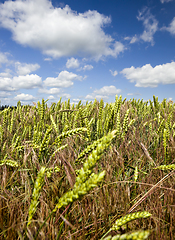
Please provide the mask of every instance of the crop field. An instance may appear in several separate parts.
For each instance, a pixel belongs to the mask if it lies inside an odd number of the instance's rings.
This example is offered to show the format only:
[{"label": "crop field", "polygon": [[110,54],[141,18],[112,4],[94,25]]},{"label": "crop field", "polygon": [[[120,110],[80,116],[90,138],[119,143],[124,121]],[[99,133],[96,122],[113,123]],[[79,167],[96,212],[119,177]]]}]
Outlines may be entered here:
[{"label": "crop field", "polygon": [[43,98],[41,102],[22,106],[19,101],[16,108],[6,108],[0,111],[0,240],[32,240],[36,239],[49,240],[86,240],[147,239],[164,240],[175,239],[175,104],[165,99],[161,102],[154,95],[152,100],[147,101],[132,99],[128,100],[116,95],[114,103],[104,103],[104,100],[74,104],[70,104],[70,99],[64,102],[60,100],[49,107]]}]

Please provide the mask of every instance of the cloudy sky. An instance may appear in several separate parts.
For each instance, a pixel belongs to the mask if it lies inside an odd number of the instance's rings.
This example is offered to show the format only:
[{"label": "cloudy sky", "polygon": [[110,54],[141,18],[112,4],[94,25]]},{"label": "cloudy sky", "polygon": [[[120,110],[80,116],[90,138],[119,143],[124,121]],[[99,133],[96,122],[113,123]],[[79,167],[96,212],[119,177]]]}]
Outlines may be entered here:
[{"label": "cloudy sky", "polygon": [[4,1],[0,0],[0,105],[15,105],[19,100],[24,104],[31,104],[42,99],[50,99],[48,103],[57,102],[61,96],[63,101],[70,98],[72,103],[77,103],[80,99],[83,102],[104,99],[105,102],[114,102],[116,94],[128,99],[132,98],[145,100],[152,99],[153,95],[158,96],[161,102],[164,98],[175,101],[175,0],[69,0],[65,1],[51,0],[24,0]]}]

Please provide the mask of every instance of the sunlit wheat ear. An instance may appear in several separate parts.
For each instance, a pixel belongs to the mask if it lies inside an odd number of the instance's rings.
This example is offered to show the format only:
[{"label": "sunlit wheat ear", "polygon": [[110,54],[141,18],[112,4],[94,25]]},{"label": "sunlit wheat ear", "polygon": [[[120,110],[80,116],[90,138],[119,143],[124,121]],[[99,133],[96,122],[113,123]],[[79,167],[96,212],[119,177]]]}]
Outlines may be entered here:
[{"label": "sunlit wheat ear", "polygon": [[81,132],[87,131],[87,129],[83,127],[82,128],[78,128],[65,132],[64,132],[57,137],[53,144],[57,144],[60,145],[62,141],[63,140],[68,137],[72,136],[76,134],[83,133]]},{"label": "sunlit wheat ear", "polygon": [[70,191],[64,194],[59,200],[59,201],[54,210],[55,211],[59,208],[63,207],[85,195],[93,188],[97,186],[103,179],[105,175],[105,171],[101,172],[102,173],[96,174],[92,173],[92,170],[95,165],[100,158],[106,148],[108,147],[112,140],[115,136],[116,131],[114,131],[105,136],[101,139],[101,142],[97,145],[96,150],[93,150],[93,151],[88,158],[81,169],[78,171],[78,175],[72,191]]},{"label": "sunlit wheat ear", "polygon": [[97,174],[92,173],[88,180],[83,183],[82,183],[79,185],[74,186],[73,190],[66,193],[60,198],[58,203],[54,209],[53,212],[58,211],[56,210],[66,206],[70,203],[74,202],[74,201],[79,199],[83,196],[84,196],[91,190],[95,187],[97,187],[99,183],[103,180],[105,175],[105,171],[102,172],[98,174]]},{"label": "sunlit wheat ear", "polygon": [[31,221],[37,209],[37,207],[39,203],[38,199],[39,199],[42,188],[44,184],[44,177],[46,172],[46,168],[45,167],[41,167],[40,171],[39,172],[36,180],[34,186],[32,197],[31,203],[29,209],[28,219],[28,223],[27,225],[28,227],[31,223]]},{"label": "sunlit wheat ear", "polygon": [[135,232],[123,234],[122,235],[118,235],[111,237],[113,236],[109,236],[105,238],[103,239],[105,240],[144,240],[148,238],[150,234],[149,231],[135,231]]},{"label": "sunlit wheat ear", "polygon": [[52,124],[56,132],[59,134],[59,132],[58,127],[57,127],[52,115],[50,115],[50,118],[52,122]]},{"label": "sunlit wheat ear", "polygon": [[101,139],[99,139],[95,141],[81,152],[76,160],[77,161],[78,161],[86,156],[86,154],[90,154],[96,147],[101,141]]},{"label": "sunlit wheat ear", "polygon": [[126,224],[131,221],[135,220],[136,219],[143,218],[147,218],[151,216],[152,215],[148,212],[144,211],[142,212],[138,212],[129,214],[117,220],[110,230],[112,230],[116,231],[120,229],[120,227]]},{"label": "sunlit wheat ear", "polygon": [[153,169],[167,170],[174,170],[175,168],[175,164],[170,164],[172,165],[161,165]]},{"label": "sunlit wheat ear", "polygon": [[0,166],[4,165],[5,164],[12,167],[18,167],[19,165],[16,161],[8,159],[7,158],[7,154],[6,154],[3,160],[0,161]]},{"label": "sunlit wheat ear", "polygon": [[54,171],[55,172],[59,172],[60,170],[60,168],[56,166],[53,168],[54,167],[48,168],[46,168],[46,174],[48,178],[50,178]]},{"label": "sunlit wheat ear", "polygon": [[64,149],[69,145],[67,144],[64,145],[60,147],[55,151],[54,152],[51,156],[49,160],[49,161],[54,157],[56,153]]},{"label": "sunlit wheat ear", "polygon": [[129,118],[128,120],[129,110],[130,112],[129,108],[126,112],[126,114],[125,114],[122,128],[122,138],[124,139],[126,133],[128,129],[128,124]]},{"label": "sunlit wheat ear", "polygon": [[50,134],[52,130],[51,126],[50,128],[49,126],[45,134],[42,142],[40,146],[38,158],[40,159],[41,157],[42,152],[44,151],[48,144]]},{"label": "sunlit wheat ear", "polygon": [[76,179],[76,183],[79,184],[82,182],[84,182],[90,175],[92,171],[92,169],[100,158],[106,148],[108,147],[112,140],[116,135],[116,130],[114,130],[106,136],[105,136],[102,138],[101,139],[95,150],[92,151],[92,152],[89,156],[85,163],[83,164],[83,168],[80,169],[78,175]]}]

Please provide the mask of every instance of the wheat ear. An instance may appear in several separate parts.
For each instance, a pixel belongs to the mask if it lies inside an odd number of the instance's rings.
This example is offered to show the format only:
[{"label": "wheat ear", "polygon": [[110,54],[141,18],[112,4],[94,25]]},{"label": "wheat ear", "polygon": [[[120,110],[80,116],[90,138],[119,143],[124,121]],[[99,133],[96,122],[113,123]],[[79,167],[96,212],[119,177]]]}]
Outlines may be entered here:
[{"label": "wheat ear", "polygon": [[66,193],[60,198],[58,203],[53,211],[55,211],[60,208],[64,206],[66,206],[74,201],[87,194],[90,190],[98,185],[103,179],[105,175],[105,171],[102,172],[98,174],[92,174],[92,169],[100,158],[106,148],[108,147],[112,140],[115,136],[116,131],[114,131],[105,136],[101,139],[101,141],[97,146],[96,150],[93,150],[93,151],[89,156],[87,160],[84,164],[82,169],[79,170],[73,190]]},{"label": "wheat ear", "polygon": [[[139,232],[140,236],[140,237],[142,236],[142,238],[139,238],[138,237],[136,233],[131,233],[133,234],[136,234],[137,237],[135,238],[134,237],[135,235],[132,236],[131,234],[123,235],[118,235],[114,237],[120,237],[118,238],[106,238],[104,237],[112,231],[112,230],[117,231],[122,227],[120,226],[123,226],[132,221],[140,218],[146,218],[151,216],[152,215],[148,212],[144,211],[142,212],[137,212],[129,214],[126,215],[117,220],[114,224],[109,230],[101,239],[102,240],[102,239],[104,240],[109,239],[145,239],[147,238],[143,238],[144,236],[144,231]],[[131,235],[131,238],[129,236]],[[127,237],[128,235],[128,238]]]},{"label": "wheat ear", "polygon": [[141,212],[137,212],[129,214],[126,215],[117,220],[110,230],[114,230],[116,231],[120,229],[120,227],[126,224],[131,221],[136,220],[134,219],[145,218],[149,217],[152,215],[148,212],[145,211]]},{"label": "wheat ear", "polygon": [[39,203],[38,199],[39,199],[42,188],[44,184],[44,179],[45,173],[47,169],[45,167],[41,167],[41,168],[38,174],[37,178],[35,182],[32,196],[32,200],[30,205],[29,210],[28,222],[27,226],[29,226],[31,223],[31,221],[37,209],[37,207]]},{"label": "wheat ear", "polygon": [[175,170],[175,164],[171,164],[169,165],[161,165],[153,169],[167,170]]},{"label": "wheat ear", "polygon": [[65,132],[64,132],[57,137],[54,142],[53,145],[56,144],[60,145],[63,139],[64,139],[73,135],[84,132],[85,131],[87,131],[87,129],[83,127],[82,128],[78,128]]},{"label": "wheat ear", "polygon": [[110,236],[107,237],[103,240],[142,240],[147,239],[150,233],[148,232],[150,231],[135,231],[135,232],[123,234],[121,235],[115,235],[114,237]]}]

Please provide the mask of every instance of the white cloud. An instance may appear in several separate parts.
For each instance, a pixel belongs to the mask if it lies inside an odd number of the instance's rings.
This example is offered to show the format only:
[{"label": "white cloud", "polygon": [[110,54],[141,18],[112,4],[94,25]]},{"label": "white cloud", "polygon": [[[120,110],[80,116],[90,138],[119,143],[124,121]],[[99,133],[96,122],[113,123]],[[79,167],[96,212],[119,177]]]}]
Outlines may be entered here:
[{"label": "white cloud", "polygon": [[95,10],[82,13],[78,13],[74,11],[67,5],[63,8],[53,7],[51,1],[47,0],[17,0],[15,1],[6,1],[0,4],[0,25],[5,28],[10,30],[12,33],[13,40],[22,45],[40,49],[43,53],[55,58],[74,55],[76,54],[83,57],[91,57],[97,60],[105,56],[111,56],[116,57],[120,52],[124,51],[124,45],[121,43],[116,41],[108,34],[103,31],[103,27],[107,24],[111,23],[111,18],[99,13]]},{"label": "white cloud", "polygon": [[75,80],[80,80],[80,81],[82,80],[82,76],[80,76],[71,72],[65,71],[63,71],[59,73],[58,77],[55,78],[51,77],[46,78],[46,80],[44,80],[44,84],[47,86],[54,87],[59,87],[66,88],[71,86],[75,83],[72,82]]},{"label": "white cloud", "polygon": [[131,38],[130,43],[132,44],[138,41],[139,39],[136,35],[135,36]]},{"label": "white cloud", "polygon": [[0,91],[0,97],[3,98],[7,98],[5,97],[10,96],[12,95],[8,92],[4,91]]},{"label": "white cloud", "polygon": [[17,76],[13,77],[12,85],[17,89],[22,89],[20,88],[27,89],[32,89],[37,87],[41,87],[42,83],[41,77],[39,77],[39,76],[35,74],[30,74],[32,75],[21,76]]},{"label": "white cloud", "polygon": [[81,100],[79,99],[73,99],[74,102],[79,102]]},{"label": "white cloud", "polygon": [[150,10],[146,7],[141,11],[139,11],[139,16],[137,16],[137,18],[139,21],[143,21],[143,24],[145,29],[143,33],[140,37],[143,41],[147,42],[151,42],[152,45],[154,45],[153,36],[158,29],[158,22],[155,18],[150,12]]},{"label": "white cloud", "polygon": [[44,61],[52,61],[52,58],[44,58]]},{"label": "white cloud", "polygon": [[51,100],[55,99],[53,95],[51,95],[47,98],[50,100]]},{"label": "white cloud", "polygon": [[88,96],[87,94],[85,98],[88,99],[95,99],[95,96],[88,94]]},{"label": "white cloud", "polygon": [[0,75],[0,77],[5,78],[11,78],[13,76],[10,74],[11,70],[9,69],[5,69],[5,72],[1,72]]},{"label": "white cloud", "polygon": [[83,65],[85,66],[80,68],[76,71],[80,71],[84,70],[84,71],[88,70],[92,70],[93,68],[93,66],[91,65]]},{"label": "white cloud", "polygon": [[158,29],[158,22],[155,18],[150,12],[150,9],[147,7],[146,7],[141,10],[143,11],[139,11],[139,15],[137,17],[138,21],[143,21],[144,30],[142,34],[138,35],[139,34],[136,34],[132,37],[125,37],[124,40],[129,40],[130,42],[130,44],[132,44],[141,40],[143,40],[145,42],[150,42],[152,46],[154,45],[154,41],[153,37],[156,32]]},{"label": "white cloud", "polygon": [[162,27],[161,30],[164,30],[169,31],[173,36],[175,33],[175,16],[172,21],[169,26],[170,27]]},{"label": "white cloud", "polygon": [[117,89],[115,86],[111,85],[112,86],[105,86],[98,90],[93,90],[95,91],[91,94],[89,94],[84,98],[89,99],[94,99],[96,98],[97,100],[103,98],[103,99],[107,99],[110,97],[108,96],[113,96],[120,93],[121,91],[121,89]]},{"label": "white cloud", "polygon": [[31,95],[22,93],[23,94],[18,94],[15,98],[14,96],[14,100],[27,101],[35,100],[35,97]]},{"label": "white cloud", "polygon": [[137,96],[141,95],[141,94],[137,92],[135,93],[129,93],[127,94],[128,96],[133,95],[137,95]]},{"label": "white cloud", "polygon": [[160,0],[161,4],[162,3],[173,1],[171,0]]},{"label": "white cloud", "polygon": [[42,88],[38,90],[38,92],[48,94],[56,94],[60,93],[61,90],[58,88],[44,89]]},{"label": "white cloud", "polygon": [[30,74],[32,75],[20,76],[16,76],[12,78],[6,77],[0,77],[0,90],[7,91],[13,91],[21,89],[21,88],[26,89],[32,89],[37,87],[41,87],[42,83],[41,77],[35,74],[36,75]]},{"label": "white cloud", "polygon": [[113,76],[115,76],[119,73],[115,70],[116,71],[109,70]]},{"label": "white cloud", "polygon": [[69,68],[78,68],[80,64],[78,60],[79,59],[76,59],[72,57],[70,60],[69,58],[66,64],[66,67]]},{"label": "white cloud", "polygon": [[116,88],[116,87],[112,85],[110,86],[105,86],[98,90],[95,90],[94,93],[96,94],[100,94],[104,95],[111,96],[118,94],[122,91],[121,90]]},{"label": "white cloud", "polygon": [[40,65],[38,64],[29,64],[17,62],[15,64],[17,74],[19,74],[21,76],[29,74],[34,71],[35,71],[40,68]]},{"label": "white cloud", "polygon": [[172,63],[167,63],[162,65],[158,65],[154,67],[153,67],[149,64],[147,64],[141,67],[136,68],[132,66],[133,67],[123,69],[120,73],[121,73],[131,82],[136,82],[135,86],[138,87],[156,87],[160,84],[175,84],[175,62],[170,62]]},{"label": "white cloud", "polygon": [[17,89],[12,86],[12,79],[7,77],[0,77],[0,90],[5,91],[13,91]]},{"label": "white cloud", "polygon": [[86,70],[92,70],[93,68],[93,66],[91,65],[85,65],[83,68],[84,72]]},{"label": "white cloud", "polygon": [[67,93],[65,93],[58,96],[59,98],[60,96],[68,99],[71,98],[71,95]]}]

